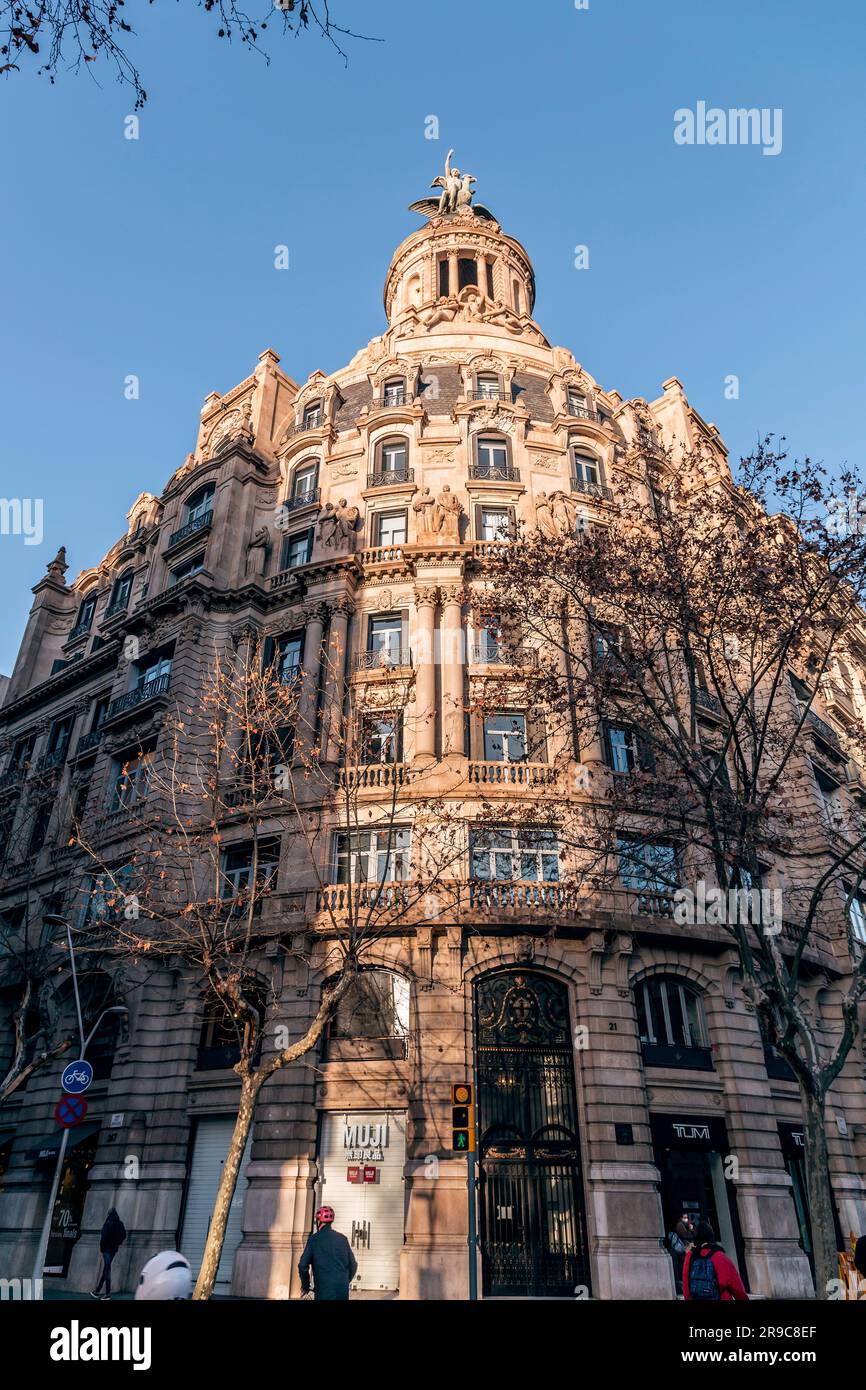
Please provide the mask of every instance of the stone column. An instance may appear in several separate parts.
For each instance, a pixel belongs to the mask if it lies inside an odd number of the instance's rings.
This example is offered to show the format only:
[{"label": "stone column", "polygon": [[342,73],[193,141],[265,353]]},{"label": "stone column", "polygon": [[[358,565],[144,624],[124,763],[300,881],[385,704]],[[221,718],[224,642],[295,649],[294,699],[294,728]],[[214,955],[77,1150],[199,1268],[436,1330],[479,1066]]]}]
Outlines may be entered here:
[{"label": "stone column", "polygon": [[323,604],[308,611],[306,626],[302,670],[302,687],[300,696],[298,718],[298,732],[300,740],[308,746],[313,746],[315,734],[317,703],[320,676],[322,643],[327,610]]},{"label": "stone column", "polygon": [[454,584],[443,591],[442,654],[442,756],[464,756],[464,664],[462,610],[462,589]]},{"label": "stone column", "polygon": [[438,590],[434,587],[424,587],[415,590],[415,602],[418,621],[418,637],[416,657],[415,713],[415,758],[436,759],[436,682],[435,659],[435,612],[438,599]]},{"label": "stone column", "polygon": [[487,276],[487,260],[485,254],[478,252],[476,257],[478,284],[479,293],[486,296],[487,292],[486,284]]},{"label": "stone column", "polygon": [[329,638],[326,653],[325,689],[326,693],[323,720],[323,755],[327,761],[337,761],[341,756],[344,748],[343,727],[343,708],[344,704],[349,621],[352,609],[348,603],[340,602],[332,609]]}]

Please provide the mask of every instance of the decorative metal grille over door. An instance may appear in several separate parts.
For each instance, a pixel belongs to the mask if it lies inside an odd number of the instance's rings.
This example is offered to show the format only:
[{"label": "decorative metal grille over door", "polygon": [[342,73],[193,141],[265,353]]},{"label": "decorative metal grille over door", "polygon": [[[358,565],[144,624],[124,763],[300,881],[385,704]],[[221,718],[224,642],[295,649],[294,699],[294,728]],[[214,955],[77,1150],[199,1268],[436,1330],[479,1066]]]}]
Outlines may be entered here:
[{"label": "decorative metal grille over door", "polygon": [[573,1297],[578,1286],[590,1286],[574,1080],[573,1053],[566,988],[549,977],[520,970],[484,977],[476,987],[475,1008],[483,1292],[489,1296]]}]

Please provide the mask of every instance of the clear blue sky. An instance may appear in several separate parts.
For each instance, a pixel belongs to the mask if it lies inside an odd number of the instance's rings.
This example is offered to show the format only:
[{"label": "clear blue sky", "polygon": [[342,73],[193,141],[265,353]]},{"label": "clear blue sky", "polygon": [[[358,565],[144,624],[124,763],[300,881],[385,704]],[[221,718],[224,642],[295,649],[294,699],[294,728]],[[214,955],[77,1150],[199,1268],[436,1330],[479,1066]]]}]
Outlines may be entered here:
[{"label": "clear blue sky", "polygon": [[[2,496],[45,497],[45,540],[40,548],[0,535],[0,581],[5,600],[0,671],[11,670],[36,581],[61,542],[67,545],[71,576],[98,560],[123,529],[126,509],[143,488],[157,493],[194,443],[199,409],[209,390],[225,391],[251,371],[261,350],[273,346],[294,379],[337,368],[384,325],[380,291],[392,249],[418,222],[405,205],[425,193],[449,146],[478,178],[478,194],[533,257],[538,283],[537,318],[552,342],[567,345],[604,386],[652,398],[672,373],[739,455],[765,430],[786,434],[791,448],[836,466],[860,461],[864,367],[864,190],[866,6],[858,0],[595,0],[582,12],[569,0],[442,0],[431,6],[383,0],[330,0],[334,13],[385,42],[349,44],[349,67],[315,35],[271,45],[271,63],[212,38],[212,24],[186,0],[129,0],[126,13],[141,27],[131,46],[150,94],[137,142],[122,138],[132,98],[104,69],[61,77],[53,88],[27,74],[0,83],[6,205],[2,223]],[[754,147],[682,147],[673,143],[674,111],[703,99],[710,106],[782,107],[784,148],[775,158]],[[290,246],[291,270],[273,269],[273,247]],[[589,245],[590,270],[573,269],[573,247]],[[140,376],[141,399],[124,400],[124,377]],[[724,399],[724,378],[740,377],[740,400]],[[439,143],[424,139],[425,116],[440,120]]]}]

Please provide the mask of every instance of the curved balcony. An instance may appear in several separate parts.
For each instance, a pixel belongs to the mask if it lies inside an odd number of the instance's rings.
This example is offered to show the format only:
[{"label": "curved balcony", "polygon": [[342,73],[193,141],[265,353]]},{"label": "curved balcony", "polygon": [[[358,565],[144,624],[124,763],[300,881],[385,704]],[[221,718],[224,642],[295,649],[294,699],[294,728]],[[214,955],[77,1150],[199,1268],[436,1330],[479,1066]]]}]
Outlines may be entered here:
[{"label": "curved balcony", "polygon": [[573,477],[571,477],[571,491],[599,500],[609,502],[613,501],[613,493],[611,488],[600,483],[596,483]]},{"label": "curved balcony", "polygon": [[473,481],[507,482],[520,483],[520,476],[518,468],[510,464],[505,464],[500,466],[474,463],[469,465],[468,472],[469,479]]},{"label": "curved balcony", "polygon": [[141,685],[112,701],[106,715],[105,724],[135,711],[167,693],[170,687],[171,675],[167,673]]},{"label": "curved balcony", "polygon": [[471,784],[489,788],[540,787],[548,786],[556,780],[556,769],[548,763],[492,761],[471,761],[469,765],[469,780]]},{"label": "curved balcony", "polygon": [[214,512],[210,510],[189,521],[183,526],[170,535],[166,549],[167,551],[182,543],[190,537],[211,528]]},{"label": "curved balcony", "polygon": [[411,779],[411,771],[404,762],[377,764],[365,764],[350,766],[340,770],[339,783],[342,788],[350,790],[389,790],[406,785]]},{"label": "curved balcony", "polygon": [[367,488],[371,489],[410,484],[414,482],[414,469],[407,467],[388,469],[367,473]]}]

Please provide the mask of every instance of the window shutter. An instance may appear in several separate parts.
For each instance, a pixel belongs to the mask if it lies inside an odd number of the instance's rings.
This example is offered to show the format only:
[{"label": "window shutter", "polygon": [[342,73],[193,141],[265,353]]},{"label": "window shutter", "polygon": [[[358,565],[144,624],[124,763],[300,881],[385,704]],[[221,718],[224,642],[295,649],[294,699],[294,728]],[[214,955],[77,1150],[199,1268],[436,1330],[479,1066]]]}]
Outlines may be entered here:
[{"label": "window shutter", "polygon": [[401,663],[405,664],[409,647],[409,612],[407,608],[400,611],[401,625]]},{"label": "window shutter", "polygon": [[483,538],[482,521],[482,507],[480,503],[476,503],[474,508],[475,518],[474,524],[475,526],[475,537],[479,540]]}]

